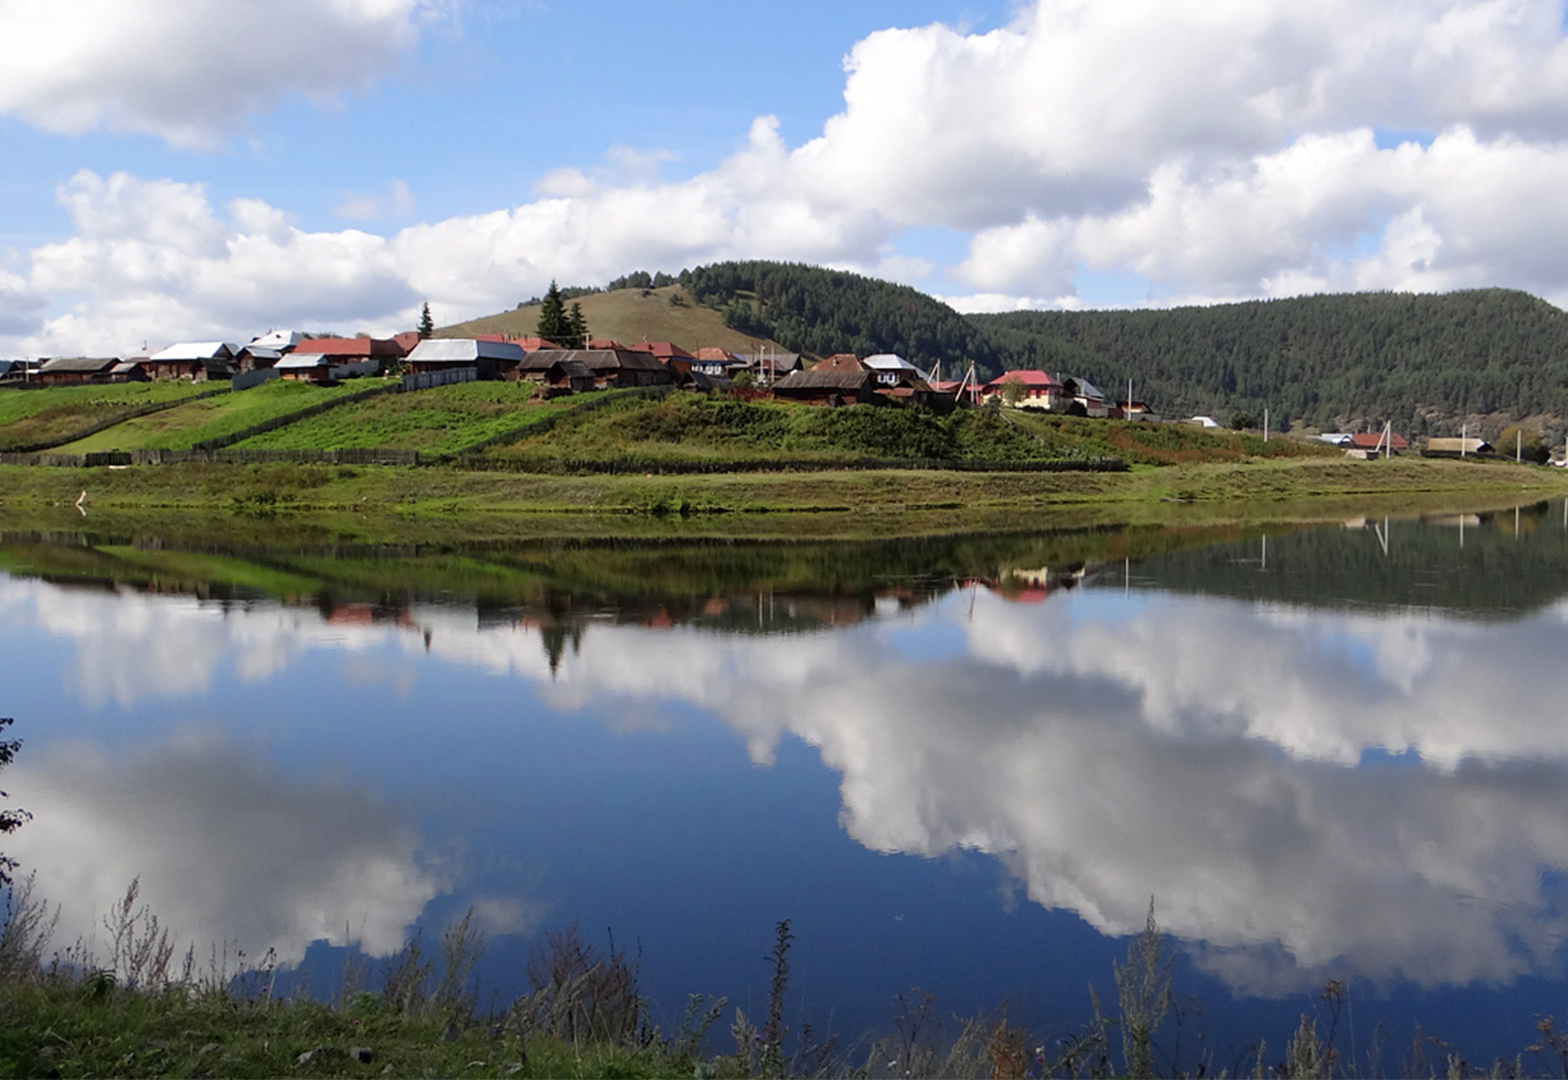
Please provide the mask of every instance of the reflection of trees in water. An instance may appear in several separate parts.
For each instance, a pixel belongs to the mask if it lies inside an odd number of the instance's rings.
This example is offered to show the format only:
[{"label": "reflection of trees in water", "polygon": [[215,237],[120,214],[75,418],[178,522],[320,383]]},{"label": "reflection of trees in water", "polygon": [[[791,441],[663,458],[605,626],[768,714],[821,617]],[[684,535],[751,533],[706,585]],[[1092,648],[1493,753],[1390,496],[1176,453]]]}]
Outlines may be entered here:
[{"label": "reflection of trees in water", "polygon": [[1561,505],[1542,502],[1515,511],[1414,520],[1355,520],[1340,528],[1307,529],[1174,553],[1142,563],[1137,570],[1135,583],[1178,592],[1329,608],[1394,609],[1428,608],[1449,611],[1484,620],[1508,619],[1549,606],[1568,592],[1568,531],[1561,516]]}]

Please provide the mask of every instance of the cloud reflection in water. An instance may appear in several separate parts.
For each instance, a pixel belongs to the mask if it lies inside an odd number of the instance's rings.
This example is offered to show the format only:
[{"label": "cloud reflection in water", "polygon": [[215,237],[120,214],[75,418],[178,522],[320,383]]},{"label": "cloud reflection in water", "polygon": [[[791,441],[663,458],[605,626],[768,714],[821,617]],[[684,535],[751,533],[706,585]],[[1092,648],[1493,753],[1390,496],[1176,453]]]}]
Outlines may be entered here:
[{"label": "cloud reflection in water", "polygon": [[[899,621],[875,620],[829,632],[764,637],[595,623],[552,673],[537,626],[485,624],[464,607],[411,608],[406,628],[328,625],[313,609],[230,609],[216,638],[212,612],[190,602],[77,593],[71,618],[55,609],[55,586],[9,580],[0,590],[0,611],[18,609],[18,590],[34,591],[40,627],[99,648],[115,695],[182,693],[192,669],[251,651],[272,659],[249,675],[262,679],[305,650],[400,643],[409,655],[530,681],[553,708],[645,709],[647,701],[680,701],[712,711],[741,736],[760,765],[786,735],[806,741],[841,778],[841,823],[854,840],[874,850],[928,856],[963,847],[1001,859],[1037,903],[1073,911],[1106,934],[1138,930],[1152,894],[1163,925],[1189,943],[1200,963],[1243,993],[1285,993],[1330,975],[1409,979],[1426,986],[1509,979],[1548,965],[1568,929],[1540,870],[1568,870],[1568,726],[1544,722],[1568,693],[1568,621],[1560,607],[1507,625],[1477,625],[1419,612],[1353,613],[1152,594],[1131,599],[1087,589],[1032,607],[958,595]],[[369,818],[344,806],[342,852],[378,851],[366,867],[385,878],[387,903],[365,910],[366,942],[388,943],[438,886],[412,868],[413,840],[368,829]],[[244,917],[267,942],[338,933],[319,913],[355,903],[327,887],[282,905],[288,927],[257,909]],[[963,647],[916,662],[900,643],[919,633],[946,633]],[[163,652],[139,648],[153,635],[207,644],[177,653],[183,676],[161,671]],[[236,887],[214,882],[215,893],[185,899],[188,920],[225,908]],[[49,844],[74,844],[82,867],[113,854],[68,832]],[[125,884],[106,871],[79,891],[110,898]],[[134,813],[129,788],[108,784],[115,814]],[[110,776],[78,762],[72,791]],[[172,805],[166,832],[208,809]],[[1383,750],[1411,755],[1397,765],[1362,765]],[[263,838],[285,848],[287,825]],[[229,840],[181,839],[203,850]]]}]

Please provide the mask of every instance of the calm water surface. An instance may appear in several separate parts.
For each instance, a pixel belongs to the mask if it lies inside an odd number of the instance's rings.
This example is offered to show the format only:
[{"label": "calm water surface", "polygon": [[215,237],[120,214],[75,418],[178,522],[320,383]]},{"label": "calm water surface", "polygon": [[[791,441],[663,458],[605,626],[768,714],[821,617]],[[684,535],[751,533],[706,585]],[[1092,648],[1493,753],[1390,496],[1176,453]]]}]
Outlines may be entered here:
[{"label": "calm water surface", "polygon": [[276,955],[326,993],[351,949],[378,958],[473,908],[491,941],[479,976],[502,996],[525,990],[525,957],[544,934],[577,922],[587,939],[638,948],[658,1016],[673,1026],[690,991],[724,994],[754,1016],[764,1008],[773,922],[793,920],[792,1014],[850,1037],[886,1028],[893,993],[921,985],[951,1012],[988,1010],[1006,998],[1039,1032],[1065,1032],[1089,1017],[1089,983],[1112,999],[1111,968],[1150,905],[1174,939],[1187,1045],[1227,1069],[1258,1036],[1279,1047],[1329,978],[1349,986],[1341,1046],[1404,1045],[1416,1020],[1475,1058],[1517,1052],[1533,1039],[1535,1015],[1568,1010],[1568,510],[1556,502],[1493,515],[1245,530],[1131,530],[832,545],[566,543],[464,548],[173,550],[150,538],[6,536],[0,552],[0,652],[7,671],[2,711],[26,743],[4,786],[36,819],[6,842],[62,909],[61,938],[90,937],[130,881],[180,939]]}]

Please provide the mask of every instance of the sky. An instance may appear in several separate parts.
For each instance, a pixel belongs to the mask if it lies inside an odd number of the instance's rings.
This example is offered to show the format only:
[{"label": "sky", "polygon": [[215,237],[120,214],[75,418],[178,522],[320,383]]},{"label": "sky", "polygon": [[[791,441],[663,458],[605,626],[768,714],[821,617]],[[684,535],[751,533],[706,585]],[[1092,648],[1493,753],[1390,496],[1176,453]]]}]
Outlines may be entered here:
[{"label": "sky", "polygon": [[788,5],[748,0],[85,0],[0,0],[0,355],[122,354],[188,339],[243,340],[272,328],[382,333],[411,328],[426,301],[439,325],[507,309],[558,282],[595,285],[635,269],[674,271],[721,259],[786,259],[840,267],[912,285],[966,310],[1159,306],[1372,289],[1431,291],[1507,285],[1568,305],[1568,104],[1567,0],[1037,0],[804,0]]}]

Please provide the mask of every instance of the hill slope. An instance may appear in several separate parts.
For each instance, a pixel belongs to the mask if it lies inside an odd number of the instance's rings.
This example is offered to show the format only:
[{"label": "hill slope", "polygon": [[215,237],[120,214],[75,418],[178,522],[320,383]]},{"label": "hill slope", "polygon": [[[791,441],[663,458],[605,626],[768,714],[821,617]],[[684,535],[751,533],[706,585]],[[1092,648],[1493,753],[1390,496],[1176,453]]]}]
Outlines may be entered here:
[{"label": "hill slope", "polygon": [[[752,352],[759,343],[781,348],[780,343],[726,326],[721,313],[694,302],[688,292],[677,285],[654,289],[624,289],[582,296],[571,302],[580,303],[593,337],[610,337],[628,345],[645,340],[670,341],[688,350],[712,346],[736,352]],[[535,335],[539,313],[539,305],[527,305],[509,311],[437,329],[436,337],[463,337],[481,333],[502,333],[522,337]]]},{"label": "hill slope", "polygon": [[1464,418],[1500,428],[1507,420],[1537,417],[1555,430],[1568,415],[1568,314],[1527,293],[1489,288],[1439,295],[1379,293],[1321,296],[1155,311],[1028,312],[970,316],[970,321],[989,335],[1008,365],[1084,374],[1110,391],[1135,379],[1135,392],[1170,414],[1270,409],[1276,419],[1298,418],[1321,427],[1358,430],[1366,423],[1388,419],[1411,436],[1457,429]]},{"label": "hill slope", "polygon": [[[689,348],[717,344],[742,352],[760,340],[807,354],[897,352],[925,368],[941,360],[946,374],[955,375],[972,360],[984,376],[1027,366],[1084,377],[1115,394],[1133,378],[1135,393],[1165,415],[1213,414],[1223,419],[1236,409],[1260,416],[1267,406],[1276,427],[1298,420],[1324,430],[1358,430],[1390,420],[1403,435],[1455,434],[1466,420],[1491,435],[1512,421],[1530,419],[1556,442],[1568,422],[1568,314],[1526,293],[1498,288],[1434,295],[1380,293],[1322,296],[1165,310],[1034,312],[966,316],[914,289],[843,272],[796,264],[731,261],[682,271],[679,288],[625,289],[580,298],[593,333],[629,342],[668,339]],[[529,307],[442,329],[443,337],[478,332],[533,333],[538,309]]]}]

